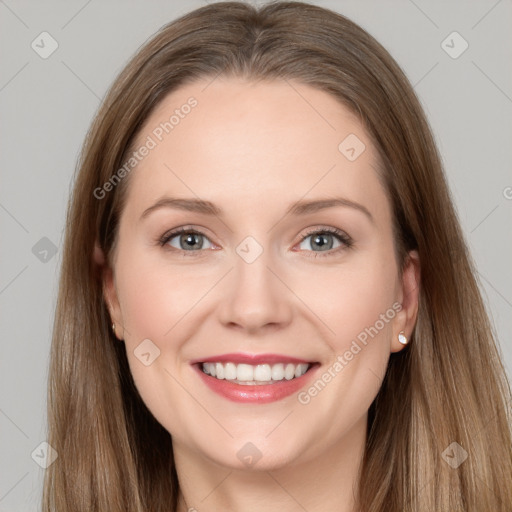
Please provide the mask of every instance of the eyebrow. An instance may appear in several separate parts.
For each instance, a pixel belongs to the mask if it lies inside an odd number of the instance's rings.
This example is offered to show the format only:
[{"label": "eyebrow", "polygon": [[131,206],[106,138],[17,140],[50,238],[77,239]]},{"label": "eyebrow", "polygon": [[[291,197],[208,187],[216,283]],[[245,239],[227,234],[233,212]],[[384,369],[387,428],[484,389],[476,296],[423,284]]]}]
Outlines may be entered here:
[{"label": "eyebrow", "polygon": [[[154,211],[163,208],[169,208],[215,216],[223,216],[223,210],[209,201],[193,198],[185,198],[163,197],[154,204],[145,210],[141,215],[140,220],[145,218]],[[285,213],[298,216],[310,214],[322,210],[338,206],[349,207],[357,210],[361,212],[374,224],[375,220],[369,210],[363,205],[345,198],[340,197],[336,197],[308,201],[302,200],[292,204]]]}]

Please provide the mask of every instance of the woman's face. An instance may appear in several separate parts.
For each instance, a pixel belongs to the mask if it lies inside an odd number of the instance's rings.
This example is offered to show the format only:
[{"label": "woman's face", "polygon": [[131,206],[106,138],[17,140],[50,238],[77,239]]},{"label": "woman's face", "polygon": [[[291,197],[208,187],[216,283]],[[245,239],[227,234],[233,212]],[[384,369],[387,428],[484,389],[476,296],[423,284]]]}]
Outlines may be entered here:
[{"label": "woman's face", "polygon": [[[112,273],[105,273],[105,289],[119,337],[124,340],[131,371],[140,394],[152,414],[172,435],[175,448],[224,466],[238,468],[257,463],[259,468],[273,468],[309,460],[365,436],[367,411],[380,388],[390,354],[403,348],[396,337],[402,329],[410,337],[417,312],[417,259],[411,260],[400,279],[393,244],[391,207],[376,172],[377,153],[358,120],[330,94],[294,82],[256,82],[219,78],[186,85],[167,96],[147,121],[137,137],[138,163],[125,179],[130,179],[126,205],[122,214]],[[205,374],[200,363],[209,360],[215,370],[215,376]],[[181,227],[189,233],[168,234]]]}]

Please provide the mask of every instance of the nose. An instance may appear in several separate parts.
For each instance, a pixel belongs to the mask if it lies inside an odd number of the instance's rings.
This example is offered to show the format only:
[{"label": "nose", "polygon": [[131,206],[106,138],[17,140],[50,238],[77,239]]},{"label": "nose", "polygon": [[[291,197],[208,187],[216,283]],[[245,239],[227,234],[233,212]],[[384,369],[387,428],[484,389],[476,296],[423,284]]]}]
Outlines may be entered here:
[{"label": "nose", "polygon": [[287,286],[285,276],[280,275],[280,271],[276,270],[268,251],[264,251],[253,261],[235,253],[234,262],[234,267],[227,277],[226,282],[223,288],[221,305],[218,311],[220,320],[224,326],[254,334],[260,331],[281,329],[286,327],[291,321],[293,309],[293,294]]}]

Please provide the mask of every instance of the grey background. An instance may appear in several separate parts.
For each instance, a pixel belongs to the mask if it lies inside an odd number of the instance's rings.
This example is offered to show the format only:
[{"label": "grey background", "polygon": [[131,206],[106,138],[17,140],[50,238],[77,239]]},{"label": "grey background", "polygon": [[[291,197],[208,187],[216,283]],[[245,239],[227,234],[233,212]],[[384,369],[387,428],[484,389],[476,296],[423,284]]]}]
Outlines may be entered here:
[{"label": "grey background", "polygon": [[[0,512],[38,511],[44,472],[30,456],[45,439],[46,380],[51,331],[56,297],[66,205],[77,156],[89,124],[108,86],[136,49],[162,25],[195,8],[204,5],[205,1],[80,1],[54,2],[0,0],[0,135],[1,153],[0,222],[1,232],[0,305],[1,318],[0,385]],[[508,374],[512,375],[512,274],[511,269],[512,243],[511,228],[512,186],[512,77],[510,72],[512,59],[512,1],[453,1],[399,0],[395,1],[312,1],[318,5],[336,10],[360,24],[381,42],[404,69],[424,106],[438,143],[464,232],[478,270],[482,292],[498,333]],[[455,60],[444,51],[440,43],[455,30],[470,44],[467,50]],[[31,48],[31,43],[45,30],[58,42],[58,49],[45,60]]]}]

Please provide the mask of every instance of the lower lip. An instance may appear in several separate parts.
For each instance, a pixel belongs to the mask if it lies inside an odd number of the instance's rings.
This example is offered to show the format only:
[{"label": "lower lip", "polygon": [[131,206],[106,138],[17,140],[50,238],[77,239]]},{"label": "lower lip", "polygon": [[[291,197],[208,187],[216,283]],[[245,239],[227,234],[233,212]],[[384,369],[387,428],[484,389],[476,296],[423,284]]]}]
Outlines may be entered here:
[{"label": "lower lip", "polygon": [[312,377],[320,365],[316,362],[303,376],[289,380],[278,381],[272,384],[264,385],[242,385],[230,382],[224,379],[221,380],[206,374],[202,371],[201,364],[195,364],[194,367],[203,381],[211,390],[229,400],[240,403],[268,403],[280,400],[290,395],[299,391]]}]

